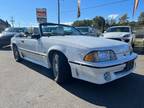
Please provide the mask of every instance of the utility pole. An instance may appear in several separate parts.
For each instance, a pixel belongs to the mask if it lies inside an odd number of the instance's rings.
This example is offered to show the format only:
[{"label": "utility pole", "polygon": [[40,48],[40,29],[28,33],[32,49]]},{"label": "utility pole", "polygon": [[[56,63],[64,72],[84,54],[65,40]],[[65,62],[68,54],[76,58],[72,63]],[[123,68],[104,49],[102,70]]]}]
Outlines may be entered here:
[{"label": "utility pole", "polygon": [[15,21],[13,17],[12,16],[10,21],[12,25],[13,28],[14,26]]},{"label": "utility pole", "polygon": [[58,0],[58,24],[60,24],[60,0]]}]

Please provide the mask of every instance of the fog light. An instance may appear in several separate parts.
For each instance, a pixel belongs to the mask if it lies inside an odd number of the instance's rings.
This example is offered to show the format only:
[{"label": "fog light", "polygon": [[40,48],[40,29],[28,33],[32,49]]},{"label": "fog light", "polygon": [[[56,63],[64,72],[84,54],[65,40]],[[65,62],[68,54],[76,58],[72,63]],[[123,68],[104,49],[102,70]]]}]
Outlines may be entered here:
[{"label": "fog light", "polygon": [[111,76],[110,72],[106,72],[104,75],[104,79],[107,81],[110,81],[111,80]]}]

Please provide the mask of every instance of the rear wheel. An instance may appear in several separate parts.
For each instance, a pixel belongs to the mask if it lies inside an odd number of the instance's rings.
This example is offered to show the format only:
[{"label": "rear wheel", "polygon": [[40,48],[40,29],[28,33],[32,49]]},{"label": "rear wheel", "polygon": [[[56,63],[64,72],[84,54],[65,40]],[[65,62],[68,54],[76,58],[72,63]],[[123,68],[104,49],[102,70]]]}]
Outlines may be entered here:
[{"label": "rear wheel", "polygon": [[18,49],[16,45],[14,45],[13,48],[13,53],[14,57],[17,62],[20,62],[22,59],[20,56]]},{"label": "rear wheel", "polygon": [[70,80],[71,78],[70,66],[69,65],[67,60],[63,54],[59,53],[55,53],[53,54],[52,63],[52,67],[54,79],[57,83],[63,83]]}]

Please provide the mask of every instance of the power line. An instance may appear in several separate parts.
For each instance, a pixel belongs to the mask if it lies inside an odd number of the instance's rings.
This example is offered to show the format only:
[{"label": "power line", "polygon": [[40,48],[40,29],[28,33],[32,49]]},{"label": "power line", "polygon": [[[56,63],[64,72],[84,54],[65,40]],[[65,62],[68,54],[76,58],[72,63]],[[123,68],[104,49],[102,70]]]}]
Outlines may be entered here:
[{"label": "power line", "polygon": [[[94,6],[90,7],[81,8],[81,11],[95,8],[104,7],[117,4],[122,4],[131,0],[116,0],[118,1],[113,1],[101,4],[98,4]],[[77,12],[76,8],[75,10],[68,10],[62,11],[59,13],[64,14],[69,14]],[[54,17],[56,16],[52,16],[50,17]]]},{"label": "power line", "polygon": [[[94,8],[103,7],[112,5],[119,4],[129,1],[130,0],[116,0],[118,1],[114,1],[106,3],[100,4],[90,7],[81,8],[81,10],[93,9]],[[69,12],[73,12],[78,10],[67,10],[65,11],[61,11],[64,13]]]}]

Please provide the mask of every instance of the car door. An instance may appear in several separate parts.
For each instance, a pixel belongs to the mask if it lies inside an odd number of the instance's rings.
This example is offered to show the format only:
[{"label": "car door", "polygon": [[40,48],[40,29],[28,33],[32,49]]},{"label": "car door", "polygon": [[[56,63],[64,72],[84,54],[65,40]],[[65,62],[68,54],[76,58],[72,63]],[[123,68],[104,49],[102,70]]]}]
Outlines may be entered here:
[{"label": "car door", "polygon": [[43,44],[41,40],[43,39],[39,38],[36,38],[36,35],[28,35],[27,38],[25,38],[21,39],[20,43],[21,42],[22,49],[22,53],[25,58],[30,60],[31,61],[32,61],[38,64],[44,65],[44,59],[46,58],[44,53],[43,50]]},{"label": "car door", "polygon": [[19,42],[19,48],[23,56],[23,57],[33,60],[36,58],[34,57],[36,52],[37,44],[37,40],[36,39],[32,39],[30,34],[29,36],[28,34],[28,36],[24,38],[20,38],[18,44]]},{"label": "car door", "polygon": [[[48,67],[47,66],[47,52],[49,45],[50,44],[46,44],[46,40],[48,43],[48,37],[39,37],[41,38],[37,39],[37,45],[36,49],[38,54],[36,55],[37,59],[38,62],[44,66]],[[47,45],[47,49],[46,47]]]}]

